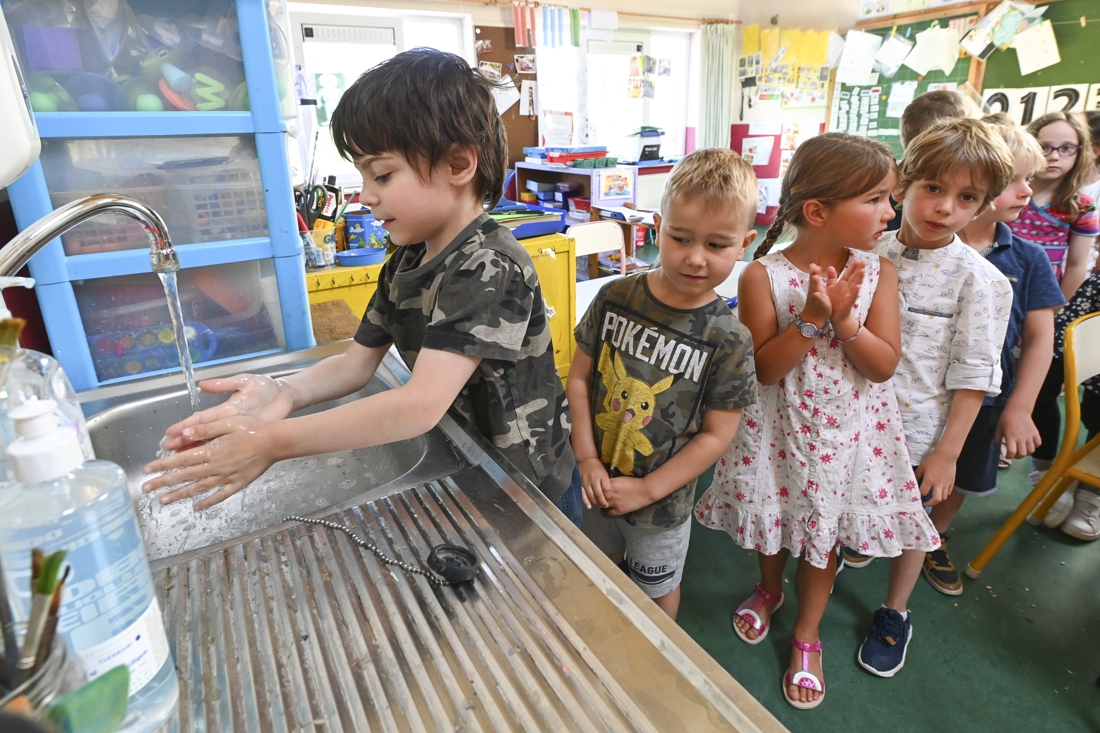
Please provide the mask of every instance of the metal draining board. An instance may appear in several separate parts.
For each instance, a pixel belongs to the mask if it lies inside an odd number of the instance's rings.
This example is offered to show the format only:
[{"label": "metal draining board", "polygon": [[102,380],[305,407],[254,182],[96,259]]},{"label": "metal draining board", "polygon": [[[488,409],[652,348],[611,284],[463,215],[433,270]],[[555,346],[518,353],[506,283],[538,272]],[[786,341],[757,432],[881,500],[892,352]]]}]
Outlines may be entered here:
[{"label": "metal draining board", "polygon": [[472,585],[443,588],[387,568],[340,533],[317,526],[297,525],[160,570],[155,576],[180,677],[180,731],[297,731],[656,730],[651,721],[565,624],[562,616],[540,593],[519,561],[498,547],[472,514],[473,507],[451,481],[428,483],[331,516],[406,562],[426,557],[431,546],[445,541],[465,545],[480,554],[482,571]]}]

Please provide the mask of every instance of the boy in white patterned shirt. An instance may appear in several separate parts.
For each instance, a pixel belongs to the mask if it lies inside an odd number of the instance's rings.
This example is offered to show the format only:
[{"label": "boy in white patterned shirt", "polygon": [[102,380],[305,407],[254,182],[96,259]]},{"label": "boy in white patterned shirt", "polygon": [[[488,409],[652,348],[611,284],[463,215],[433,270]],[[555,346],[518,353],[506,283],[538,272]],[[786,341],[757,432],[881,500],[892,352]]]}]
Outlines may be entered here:
[{"label": "boy in white patterned shirt", "polygon": [[[982,122],[968,119],[945,119],[933,124],[910,143],[899,166],[899,177],[894,197],[902,202],[903,219],[900,230],[884,235],[875,251],[897,266],[900,292],[902,356],[893,380],[910,456],[926,507],[942,502],[953,491],[957,458],[986,395],[997,396],[1001,379],[1000,357],[1014,295],[1006,277],[955,234],[1007,188],[1014,175],[1014,158],[1004,141]],[[924,551],[905,551],[891,562],[887,602],[875,612],[871,632],[859,650],[858,662],[862,667],[876,676],[891,677],[902,668],[913,629],[906,604],[924,565]],[[845,564],[866,565],[844,551]]]}]

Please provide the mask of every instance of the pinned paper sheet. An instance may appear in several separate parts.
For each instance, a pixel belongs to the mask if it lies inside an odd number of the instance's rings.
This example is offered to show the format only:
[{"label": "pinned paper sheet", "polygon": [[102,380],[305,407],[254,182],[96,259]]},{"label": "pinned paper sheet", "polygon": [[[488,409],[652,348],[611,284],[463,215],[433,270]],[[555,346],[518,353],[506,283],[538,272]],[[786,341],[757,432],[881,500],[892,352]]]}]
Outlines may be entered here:
[{"label": "pinned paper sheet", "polygon": [[770,164],[775,138],[773,137],[745,137],[742,142],[742,157],[753,166],[766,166]]},{"label": "pinned paper sheet", "polygon": [[1021,76],[1025,76],[1042,69],[1055,65],[1061,61],[1059,50],[1052,23],[1049,19],[1042,23],[1032,27],[1016,35],[1012,44],[1017,53]]},{"label": "pinned paper sheet", "polygon": [[914,46],[913,42],[896,33],[889,36],[882,45],[874,58],[875,64],[874,68],[888,78],[892,78],[900,68]]},{"label": "pinned paper sheet", "polygon": [[926,75],[930,70],[939,69],[946,75],[952,73],[957,62],[959,41],[957,29],[934,26],[916,35],[916,44],[903,63],[920,75]]},{"label": "pinned paper sheet", "polygon": [[542,135],[542,145],[547,146],[572,146],[573,126],[573,116],[571,112],[556,112],[544,110],[542,114],[542,123],[539,128]]},{"label": "pinned paper sheet", "polygon": [[784,123],[780,120],[765,120],[763,121],[754,121],[749,123],[749,129],[748,134],[751,136],[772,136],[779,135],[783,132]]},{"label": "pinned paper sheet", "polygon": [[871,74],[874,63],[875,56],[882,43],[882,39],[877,35],[856,30],[851,30],[847,34],[843,51],[840,58],[836,76],[836,82],[851,85],[861,85],[866,84]]},{"label": "pinned paper sheet", "polygon": [[520,107],[519,114],[529,116],[537,114],[537,89],[535,81],[525,80],[521,82],[520,99]]},{"label": "pinned paper sheet", "polygon": [[742,55],[752,55],[761,52],[760,41],[760,28],[759,24],[754,24],[744,27],[742,38]]},{"label": "pinned paper sheet", "polygon": [[961,45],[964,51],[984,62],[998,47],[1006,47],[1013,42],[1015,36],[1037,22],[1038,18],[1045,12],[1046,6],[1036,7],[1011,0],[1005,0],[977,22],[974,26],[961,40]]},{"label": "pinned paper sheet", "polygon": [[839,62],[845,45],[844,38],[835,32],[830,31],[828,36],[827,47],[827,58],[826,63],[831,68],[835,68]]},{"label": "pinned paper sheet", "polygon": [[508,81],[502,82],[492,88],[492,92],[497,108],[498,114],[502,114],[506,111],[513,105],[520,100],[521,96],[514,82],[508,79]]},{"label": "pinned paper sheet", "polygon": [[916,95],[918,82],[916,81],[907,81],[903,82],[894,82],[891,86],[887,106],[886,117],[891,118],[900,118],[906,108],[914,99]]}]

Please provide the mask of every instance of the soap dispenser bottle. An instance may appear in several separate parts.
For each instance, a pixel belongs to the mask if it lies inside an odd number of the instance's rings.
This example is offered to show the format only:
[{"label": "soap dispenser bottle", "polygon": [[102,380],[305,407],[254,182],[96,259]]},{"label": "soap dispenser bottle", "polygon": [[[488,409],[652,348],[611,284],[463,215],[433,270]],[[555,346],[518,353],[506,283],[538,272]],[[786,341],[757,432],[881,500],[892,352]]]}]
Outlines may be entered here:
[{"label": "soap dispenser bottle", "polygon": [[18,438],[6,448],[15,483],[0,490],[0,555],[16,620],[26,621],[30,611],[31,549],[38,547],[48,553],[65,549],[72,574],[64,588],[57,629],[82,660],[91,680],[122,663],[130,668],[129,711],[120,732],[156,731],[174,712],[178,698],[178,682],[135,513],[122,468],[107,461],[86,461],[74,428],[58,421],[52,400],[31,400],[10,410]]},{"label": "soap dispenser bottle", "polygon": [[[95,456],[82,411],[75,392],[68,378],[55,358],[47,354],[32,350],[19,348],[12,359],[6,379],[0,384],[0,443],[7,447],[16,439],[13,422],[7,416],[10,410],[32,399],[51,400],[56,404],[57,416],[74,428],[81,446],[85,460],[93,460]],[[35,281],[30,278],[0,277],[0,290],[13,286],[32,287]],[[11,319],[12,315],[0,295],[0,322]],[[0,481],[11,479],[6,468],[0,464]]]}]

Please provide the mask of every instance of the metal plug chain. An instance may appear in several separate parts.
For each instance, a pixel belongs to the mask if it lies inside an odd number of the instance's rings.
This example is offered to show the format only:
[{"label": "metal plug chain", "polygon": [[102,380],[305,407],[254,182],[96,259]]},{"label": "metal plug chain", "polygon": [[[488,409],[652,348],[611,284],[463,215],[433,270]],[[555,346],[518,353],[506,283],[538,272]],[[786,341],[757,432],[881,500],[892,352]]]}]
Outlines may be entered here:
[{"label": "metal plug chain", "polygon": [[371,552],[386,566],[393,566],[407,573],[420,575],[426,578],[430,583],[441,586],[453,585],[456,583],[441,578],[432,572],[389,557],[373,543],[362,539],[346,526],[325,520],[317,519],[310,519],[298,516],[288,516],[283,521],[292,521],[321,526],[344,533],[358,546]]}]

